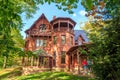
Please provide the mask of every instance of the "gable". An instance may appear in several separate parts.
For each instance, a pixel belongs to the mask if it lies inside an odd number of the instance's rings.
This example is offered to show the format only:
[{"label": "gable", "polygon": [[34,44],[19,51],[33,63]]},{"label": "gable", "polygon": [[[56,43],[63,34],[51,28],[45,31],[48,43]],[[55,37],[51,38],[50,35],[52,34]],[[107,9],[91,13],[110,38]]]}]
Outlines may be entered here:
[{"label": "gable", "polygon": [[50,25],[49,21],[47,19],[43,13],[32,25],[29,29],[25,31],[27,33],[31,30],[37,30],[41,27],[40,26],[44,24],[45,26],[46,24],[46,28],[49,29],[51,28]]},{"label": "gable", "polygon": [[74,40],[77,41],[80,36],[85,42],[88,42],[89,41],[84,30],[74,30],[74,36],[75,34]]}]

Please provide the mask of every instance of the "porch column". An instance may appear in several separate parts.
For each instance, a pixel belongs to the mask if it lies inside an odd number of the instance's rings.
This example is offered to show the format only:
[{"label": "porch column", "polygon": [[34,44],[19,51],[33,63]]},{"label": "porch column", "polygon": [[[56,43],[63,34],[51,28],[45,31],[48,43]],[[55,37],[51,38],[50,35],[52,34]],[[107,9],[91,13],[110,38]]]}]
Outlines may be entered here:
[{"label": "porch column", "polygon": [[52,70],[53,64],[53,60],[52,62],[53,58],[51,57],[49,57],[49,64],[48,62],[49,66],[51,72]]},{"label": "porch column", "polygon": [[66,68],[68,71],[69,67],[69,56],[70,55],[66,54]]},{"label": "porch column", "polygon": [[74,69],[74,54],[72,52],[72,72]]},{"label": "porch column", "polygon": [[78,68],[78,74],[80,74],[80,57],[78,49],[77,52],[77,56]]},{"label": "porch column", "polygon": [[69,30],[69,19],[67,22],[68,32]]},{"label": "porch column", "polygon": [[33,62],[34,58],[32,55],[31,60],[31,66],[33,66]]},{"label": "porch column", "polygon": [[39,57],[38,55],[37,62],[37,68],[39,65]]}]

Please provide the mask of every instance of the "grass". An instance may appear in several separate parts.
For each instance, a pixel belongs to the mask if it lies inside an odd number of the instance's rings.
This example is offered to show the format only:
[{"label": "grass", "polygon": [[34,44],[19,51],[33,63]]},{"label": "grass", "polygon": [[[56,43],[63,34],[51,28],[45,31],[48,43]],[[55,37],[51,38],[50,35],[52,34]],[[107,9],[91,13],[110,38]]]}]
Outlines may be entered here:
[{"label": "grass", "polygon": [[[23,68],[19,67],[16,67],[18,68],[13,68],[1,69],[0,72],[0,80],[3,80],[5,78],[8,78],[16,76],[21,75],[21,69]],[[8,79],[6,79],[6,80],[7,80]]]},{"label": "grass", "polygon": [[22,76],[20,75],[21,69],[19,68],[8,68],[10,69],[5,69],[1,71],[0,72],[0,80],[97,80],[95,79],[94,79],[86,77],[78,76],[70,74],[63,72],[56,72],[48,71],[40,73],[30,74],[31,75]]},{"label": "grass", "polygon": [[82,77],[73,75],[63,72],[53,72],[47,71],[49,72],[45,72],[33,74],[25,76],[22,76],[14,78],[16,80],[96,80],[91,78],[86,77]]}]

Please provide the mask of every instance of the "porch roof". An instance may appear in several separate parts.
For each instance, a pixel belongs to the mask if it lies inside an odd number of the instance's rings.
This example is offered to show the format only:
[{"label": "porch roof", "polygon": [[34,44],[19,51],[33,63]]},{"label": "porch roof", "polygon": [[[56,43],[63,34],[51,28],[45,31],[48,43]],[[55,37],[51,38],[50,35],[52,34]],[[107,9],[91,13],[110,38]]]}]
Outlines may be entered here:
[{"label": "porch roof", "polygon": [[77,45],[73,46],[68,50],[66,54],[68,54],[77,49],[80,47],[86,47],[84,46],[89,45],[93,43],[85,43],[87,44]]},{"label": "porch roof", "polygon": [[38,49],[38,50],[33,51],[33,55],[34,54],[38,56],[49,57],[53,57],[51,54],[47,53],[42,49]]}]

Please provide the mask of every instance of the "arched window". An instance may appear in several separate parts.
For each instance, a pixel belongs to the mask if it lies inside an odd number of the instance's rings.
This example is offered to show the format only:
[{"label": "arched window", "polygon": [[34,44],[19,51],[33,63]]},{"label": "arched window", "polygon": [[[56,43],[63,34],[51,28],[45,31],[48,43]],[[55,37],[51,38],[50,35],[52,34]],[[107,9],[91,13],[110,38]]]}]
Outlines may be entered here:
[{"label": "arched window", "polygon": [[46,25],[45,24],[41,24],[39,28],[40,33],[41,32],[45,32],[46,28]]}]

